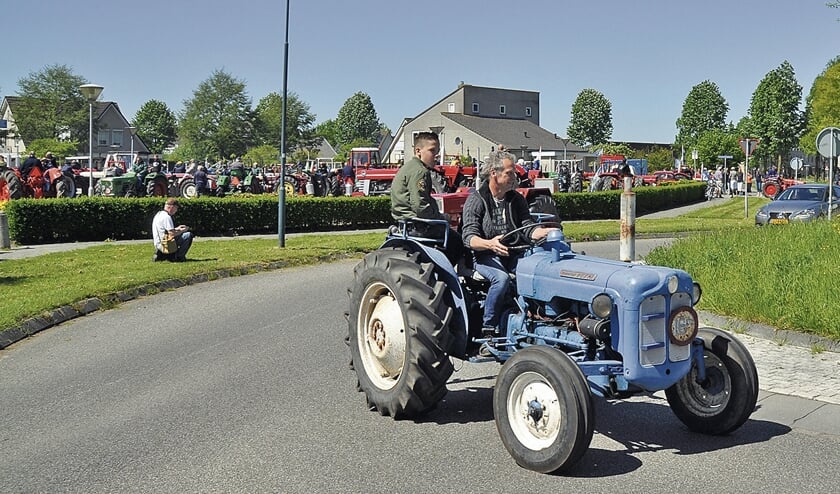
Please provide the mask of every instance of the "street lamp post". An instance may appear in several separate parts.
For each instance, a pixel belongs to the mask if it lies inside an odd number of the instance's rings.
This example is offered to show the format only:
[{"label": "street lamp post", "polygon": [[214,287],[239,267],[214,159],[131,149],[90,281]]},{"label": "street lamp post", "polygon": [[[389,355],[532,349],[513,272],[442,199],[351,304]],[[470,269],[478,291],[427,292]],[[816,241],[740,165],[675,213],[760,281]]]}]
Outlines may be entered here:
[{"label": "street lamp post", "polygon": [[93,192],[93,158],[92,154],[93,144],[93,113],[92,115],[93,104],[98,98],[105,87],[94,84],[84,84],[79,87],[82,94],[89,102],[89,179],[88,196],[92,198]]},{"label": "street lamp post", "polygon": [[133,166],[134,162],[134,133],[136,129],[136,127],[132,126],[130,126],[126,128],[129,130],[131,142],[130,140],[130,148],[131,162],[130,166]]}]

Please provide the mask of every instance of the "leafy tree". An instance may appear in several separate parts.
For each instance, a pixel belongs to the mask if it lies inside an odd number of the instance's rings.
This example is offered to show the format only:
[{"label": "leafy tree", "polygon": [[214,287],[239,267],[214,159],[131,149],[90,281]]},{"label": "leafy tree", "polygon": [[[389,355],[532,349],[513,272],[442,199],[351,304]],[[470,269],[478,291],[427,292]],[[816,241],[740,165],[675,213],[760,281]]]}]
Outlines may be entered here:
[{"label": "leafy tree", "polygon": [[613,129],[611,111],[611,103],[603,94],[592,88],[581,90],[572,106],[570,124],[567,130],[568,137],[578,146],[597,146],[608,142],[611,137]]},{"label": "leafy tree", "polygon": [[601,148],[603,154],[614,155],[622,155],[626,157],[630,157],[633,155],[633,151],[628,144],[624,143],[606,143]]},{"label": "leafy tree", "polygon": [[54,139],[58,138],[80,142],[87,142],[89,137],[89,104],[79,91],[79,86],[86,83],[85,79],[73,73],[71,68],[65,65],[50,65],[38,72],[34,72],[19,80],[18,104],[15,109],[15,122],[25,140],[30,142],[39,139]]},{"label": "leafy tree", "polygon": [[745,156],[740,147],[739,142],[740,137],[733,128],[729,130],[721,129],[711,129],[703,132],[695,142],[695,146],[698,151],[698,159],[699,163],[709,167],[714,164],[723,164],[723,160],[718,158],[718,156],[733,155],[733,162],[743,160]]},{"label": "leafy tree", "polygon": [[280,158],[277,145],[265,144],[251,148],[243,157],[243,161],[247,166],[256,163],[263,167],[270,166],[280,162]]},{"label": "leafy tree", "polygon": [[649,172],[672,169],[674,165],[673,151],[666,147],[654,146],[645,156],[648,161],[648,168]]},{"label": "leafy tree", "polygon": [[64,158],[75,154],[79,147],[79,143],[75,141],[63,141],[53,138],[46,138],[32,141],[27,146],[27,151],[34,152],[36,156],[41,157],[45,156],[47,152],[51,152],[61,163]]},{"label": "leafy tree", "polygon": [[252,140],[253,132],[253,117],[251,109],[251,100],[246,91],[244,82],[236,79],[221,70],[217,70],[195,90],[191,99],[185,101],[179,120],[179,129],[180,145],[186,146],[196,156],[206,156],[214,158],[225,158],[244,154]]},{"label": "leafy tree", "polygon": [[816,137],[822,129],[831,126],[837,126],[840,121],[840,56],[830,62],[825,69],[815,80],[806,99],[805,119],[807,123],[806,130],[798,142],[801,150],[808,154],[817,154]]},{"label": "leafy tree", "polygon": [[[286,107],[286,151],[313,146],[317,138],[315,134],[314,123],[315,117],[311,112],[309,105],[305,103],[294,93],[288,93]],[[281,150],[282,96],[275,92],[271,92],[259,101],[255,110],[254,134],[256,143],[262,145],[273,145],[277,150],[278,157]]]},{"label": "leafy tree", "polygon": [[336,120],[338,144],[345,145],[357,139],[365,140],[371,143],[378,143],[380,125],[376,111],[369,96],[362,92],[357,92],[346,101],[339,111]]},{"label": "leafy tree", "polygon": [[713,82],[705,80],[691,89],[683,105],[681,116],[676,121],[678,132],[674,143],[679,146],[694,147],[699,137],[707,131],[725,129],[725,120],[729,107],[726,101],[721,94],[717,85]]},{"label": "leafy tree", "polygon": [[316,136],[322,137],[335,147],[339,146],[339,136],[337,122],[333,119],[329,119],[317,125],[315,131]]},{"label": "leafy tree", "polygon": [[141,106],[134,118],[133,124],[136,128],[136,134],[146,145],[153,154],[161,154],[166,147],[174,143],[177,138],[177,123],[175,115],[168,107],[165,103],[157,100],[149,100]]},{"label": "leafy tree", "polygon": [[749,112],[753,136],[762,140],[756,151],[756,156],[760,158],[777,157],[777,166],[781,166],[781,160],[790,150],[798,145],[800,136],[803,130],[803,116],[799,108],[802,97],[802,88],[796,80],[793,67],[785,60],[780,66],[767,74],[759,84],[752,97]]}]

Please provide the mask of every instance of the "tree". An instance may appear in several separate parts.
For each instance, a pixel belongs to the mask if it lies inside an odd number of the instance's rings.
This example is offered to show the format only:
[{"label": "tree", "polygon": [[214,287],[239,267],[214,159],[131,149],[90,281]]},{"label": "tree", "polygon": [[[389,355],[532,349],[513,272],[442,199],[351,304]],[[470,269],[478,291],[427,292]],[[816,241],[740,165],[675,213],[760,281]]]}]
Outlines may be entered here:
[{"label": "tree", "polygon": [[27,151],[34,152],[36,156],[43,157],[48,152],[52,153],[60,162],[68,156],[75,154],[80,144],[75,141],[60,141],[54,138],[48,138],[46,139],[38,139],[31,141],[27,144]]},{"label": "tree", "polygon": [[195,157],[226,158],[243,155],[251,143],[253,134],[253,117],[251,109],[251,98],[246,94],[245,83],[218,69],[206,80],[200,83],[192,98],[185,101],[179,120],[179,129],[180,145],[186,146]]},{"label": "tree", "polygon": [[806,130],[799,141],[799,148],[807,154],[817,154],[816,137],[822,129],[832,126],[837,126],[840,121],[840,56],[830,61],[825,70],[815,79],[806,99],[805,117],[806,125]]},{"label": "tree", "polygon": [[177,138],[177,123],[175,115],[164,102],[156,100],[149,100],[140,107],[132,123],[136,130],[137,135],[153,154],[161,154],[165,148],[174,143]]},{"label": "tree", "polygon": [[329,119],[317,125],[315,129],[315,134],[328,142],[335,147],[339,146],[338,127],[336,121],[333,119]]},{"label": "tree", "polygon": [[57,139],[87,142],[89,138],[89,106],[78,87],[87,82],[83,77],[73,74],[71,67],[64,65],[50,65],[38,72],[34,72],[19,80],[18,102],[15,109],[15,121],[20,133],[27,142],[39,139]]},{"label": "tree", "polygon": [[267,167],[279,163],[278,145],[274,145],[266,144],[250,148],[242,158],[244,163],[250,165],[255,163],[260,165],[263,167]]},{"label": "tree", "polygon": [[355,140],[361,139],[370,144],[378,143],[380,124],[375,109],[369,96],[362,92],[357,92],[346,101],[339,111],[336,119],[338,145],[345,145]]},{"label": "tree", "polygon": [[694,144],[698,152],[698,158],[700,163],[708,167],[718,163],[723,164],[723,160],[718,158],[718,156],[733,156],[733,163],[744,159],[744,154],[739,145],[739,136],[733,128],[729,130],[721,129],[711,129],[706,131],[701,134]]},{"label": "tree", "polygon": [[[286,151],[302,148],[311,148],[317,139],[315,134],[314,123],[315,117],[311,112],[309,105],[300,100],[296,93],[288,93],[286,105]],[[259,101],[255,110],[254,134],[256,143],[260,145],[271,145],[276,148],[279,157],[281,141],[282,109],[282,96],[275,92],[271,92]]]},{"label": "tree", "polygon": [[781,158],[798,145],[800,136],[803,130],[803,116],[799,108],[801,100],[802,88],[796,80],[793,68],[788,61],[784,61],[780,66],[767,74],[759,84],[752,97],[749,112],[753,136],[761,139],[761,144],[756,150],[756,156],[760,158],[777,157],[777,166],[781,167]]},{"label": "tree", "polygon": [[596,146],[607,143],[611,137],[613,129],[611,111],[611,103],[603,94],[592,88],[581,90],[572,106],[570,124],[567,130],[568,137],[578,146]]},{"label": "tree", "polygon": [[717,85],[709,80],[705,80],[691,89],[683,105],[681,116],[677,119],[676,124],[678,131],[675,141],[676,146],[694,147],[700,136],[709,130],[721,130],[725,128],[725,120],[729,107],[726,101],[721,94]]}]

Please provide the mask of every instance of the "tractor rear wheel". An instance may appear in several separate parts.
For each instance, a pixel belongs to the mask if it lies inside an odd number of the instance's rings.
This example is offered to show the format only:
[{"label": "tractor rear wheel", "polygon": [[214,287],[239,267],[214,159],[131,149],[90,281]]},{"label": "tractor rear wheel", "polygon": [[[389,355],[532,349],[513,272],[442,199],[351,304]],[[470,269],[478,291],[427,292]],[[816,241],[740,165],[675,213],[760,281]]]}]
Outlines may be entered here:
[{"label": "tractor rear wheel", "polygon": [[552,215],[554,217],[547,220],[552,221],[560,222],[559,212],[555,202],[550,195],[538,195],[530,205],[529,209],[531,213],[539,213]]},{"label": "tractor rear wheel", "polygon": [[348,323],[350,353],[360,391],[364,392],[370,408],[395,419],[416,417],[435,407],[447,392],[446,383],[454,370],[448,352],[453,340],[449,326],[453,313],[446,286],[438,277],[433,263],[421,259],[418,254],[399,249],[388,248],[375,251],[367,255],[354,269],[354,284],[350,291],[350,309]]},{"label": "tractor rear wheel", "polygon": [[568,192],[583,192],[583,184],[580,175],[575,175],[571,177]]},{"label": "tractor rear wheel", "polygon": [[75,197],[75,184],[72,178],[62,175],[56,179],[54,183],[55,191],[55,197],[59,198],[68,197]]},{"label": "tractor rear wheel", "polygon": [[496,425],[503,444],[517,463],[527,469],[544,473],[566,470],[580,460],[590,445],[594,428],[594,406],[586,379],[577,364],[563,352],[546,346],[531,346],[517,352],[504,364],[497,378],[494,390],[493,403]]},{"label": "tractor rear wheel", "polygon": [[769,198],[774,199],[779,192],[780,191],[780,187],[778,183],[774,181],[766,182],[763,187],[763,192],[765,196]]},{"label": "tractor rear wheel", "polygon": [[8,168],[3,168],[0,172],[0,180],[4,185],[0,186],[0,200],[18,199],[22,197],[22,186],[20,180],[15,172]]},{"label": "tractor rear wheel", "polygon": [[195,184],[193,179],[185,179],[181,184],[179,188],[179,195],[184,198],[191,199],[196,197],[196,189]]},{"label": "tractor rear wheel", "polygon": [[148,182],[146,191],[146,195],[150,197],[164,197],[168,195],[168,186],[165,180],[154,179]]},{"label": "tractor rear wheel", "polygon": [[677,383],[665,390],[667,400],[675,415],[692,431],[712,435],[726,434],[740,427],[748,418],[755,408],[758,391],[758,377],[755,365],[748,351],[741,342],[722,330],[711,328],[701,328],[698,333],[704,343],[704,356],[706,379],[701,383],[697,382],[696,366]]}]

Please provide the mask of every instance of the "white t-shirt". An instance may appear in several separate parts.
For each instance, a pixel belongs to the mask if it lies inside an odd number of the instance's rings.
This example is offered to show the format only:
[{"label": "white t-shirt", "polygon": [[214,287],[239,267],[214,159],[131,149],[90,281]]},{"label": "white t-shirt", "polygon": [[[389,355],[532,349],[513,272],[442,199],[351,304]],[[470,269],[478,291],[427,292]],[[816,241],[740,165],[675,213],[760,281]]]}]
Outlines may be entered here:
[{"label": "white t-shirt", "polygon": [[175,228],[173,220],[167,211],[160,211],[154,216],[152,224],[153,241],[156,249],[160,251],[161,244],[161,240],[168,229],[169,231]]}]

